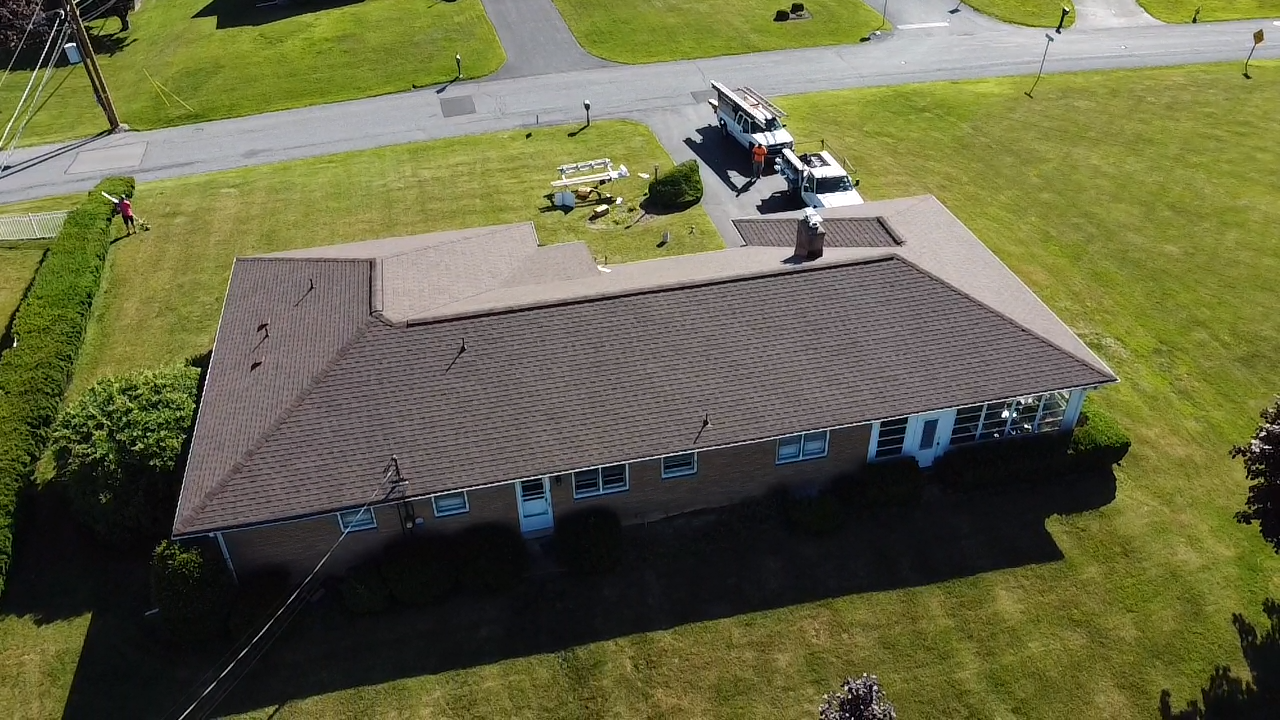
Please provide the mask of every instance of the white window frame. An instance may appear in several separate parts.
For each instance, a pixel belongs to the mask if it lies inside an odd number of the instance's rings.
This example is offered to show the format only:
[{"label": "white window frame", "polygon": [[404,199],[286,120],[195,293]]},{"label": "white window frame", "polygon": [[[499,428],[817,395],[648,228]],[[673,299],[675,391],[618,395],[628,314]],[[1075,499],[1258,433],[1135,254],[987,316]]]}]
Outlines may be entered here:
[{"label": "white window frame", "polygon": [[[598,466],[577,471],[571,473],[573,496],[575,500],[585,499],[629,491],[629,463],[619,463],[606,466]],[[621,487],[605,489],[603,481],[603,470],[620,466],[623,468],[623,483]],[[596,490],[589,492],[579,492],[577,475],[594,472],[596,476]]]},{"label": "white window frame", "polygon": [[[1052,391],[982,404],[972,438],[956,442],[955,431],[959,424],[953,425],[949,444],[956,446],[997,440],[1020,435],[1040,434],[1070,429],[1075,423],[1071,414],[1074,404],[1078,403],[1077,398],[1083,395],[1080,390],[1072,391]],[[1017,414],[1011,411],[1014,402],[1023,402],[1024,408],[1034,402],[1035,408],[1030,431],[1015,432]],[[1060,414],[1046,416],[1046,401],[1055,395],[1065,395]],[[957,418],[961,411],[980,406],[973,405],[957,408]],[[997,417],[1006,410],[1006,405],[1010,411],[1008,417]],[[983,437],[983,435],[995,432],[994,437]]]},{"label": "white window frame", "polygon": [[[459,491],[451,493],[447,493],[431,497],[434,516],[438,518],[465,514],[469,512],[469,498],[466,491]],[[447,510],[442,512],[437,502],[442,498],[450,498],[461,495],[462,501],[462,505],[461,509]]]},{"label": "white window frame", "polygon": [[[698,452],[689,452],[687,453],[678,453],[662,457],[661,460],[661,478],[665,480],[678,478],[689,477],[696,475],[698,471]],[[690,467],[668,471],[667,464],[668,459],[679,458],[683,459],[687,457],[691,459]]]},{"label": "white window frame", "polygon": [[[337,516],[340,530],[345,533],[358,532],[377,529],[377,523],[376,514],[373,507],[368,507],[337,512]],[[364,519],[367,513],[367,521]]]},{"label": "white window frame", "polygon": [[[910,454],[907,449],[911,425],[911,417],[889,418],[872,423],[872,432],[868,450],[868,460],[872,462],[892,460]],[[889,455],[880,456],[878,452],[882,422],[898,422],[903,422],[903,432],[900,445],[897,452]]]},{"label": "white window frame", "polygon": [[[775,444],[775,465],[781,465],[823,458],[829,454],[830,430],[822,430],[796,434],[778,438]],[[784,441],[788,443],[793,441],[799,442],[799,452],[793,457],[783,458],[781,452]],[[822,435],[822,452],[806,452],[808,437]]]}]

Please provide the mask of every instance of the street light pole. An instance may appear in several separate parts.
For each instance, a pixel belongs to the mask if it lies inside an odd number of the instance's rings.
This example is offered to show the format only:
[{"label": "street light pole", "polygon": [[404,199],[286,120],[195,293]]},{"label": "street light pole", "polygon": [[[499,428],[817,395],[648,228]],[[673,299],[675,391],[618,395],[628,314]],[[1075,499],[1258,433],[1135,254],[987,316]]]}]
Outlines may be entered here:
[{"label": "street light pole", "polygon": [[1061,12],[1061,17],[1054,33],[1061,34],[1064,24],[1066,19],[1072,11],[1070,7],[1063,5]]},{"label": "street light pole", "polygon": [[121,130],[121,124],[108,89],[100,71],[88,34],[85,29],[74,0],[64,0],[67,18],[76,36],[82,60],[89,78],[90,84],[100,107],[103,111],[109,124],[111,132],[115,132]]}]

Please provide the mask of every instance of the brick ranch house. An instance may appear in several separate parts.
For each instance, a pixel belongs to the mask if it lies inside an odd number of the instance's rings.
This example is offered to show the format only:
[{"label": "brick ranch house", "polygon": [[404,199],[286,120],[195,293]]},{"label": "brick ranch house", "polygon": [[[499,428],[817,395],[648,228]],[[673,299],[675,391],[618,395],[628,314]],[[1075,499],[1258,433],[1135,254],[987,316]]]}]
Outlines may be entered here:
[{"label": "brick ranch house", "polygon": [[627,522],[639,522],[758,496],[777,483],[814,483],[875,460],[911,455],[924,467],[952,447],[1026,433],[1070,431],[1087,391],[1118,380],[1112,371],[936,199],[924,196],[826,210],[811,222],[801,212],[735,221],[745,247],[601,268],[583,242],[540,246],[531,223],[444,232],[240,258],[235,262],[203,393],[173,531],[174,538],[213,537],[234,573],[271,566],[305,574],[347,532],[325,570],[337,572],[405,534],[453,529],[483,520],[510,523],[530,535],[554,531],[557,517],[582,506],[609,505]]}]

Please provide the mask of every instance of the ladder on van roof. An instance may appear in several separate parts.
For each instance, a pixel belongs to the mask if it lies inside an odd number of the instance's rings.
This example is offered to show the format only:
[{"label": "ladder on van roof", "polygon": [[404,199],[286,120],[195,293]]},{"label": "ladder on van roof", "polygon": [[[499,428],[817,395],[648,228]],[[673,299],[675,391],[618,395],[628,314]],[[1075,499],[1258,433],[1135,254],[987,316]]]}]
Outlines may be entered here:
[{"label": "ladder on van roof", "polygon": [[752,88],[743,86],[740,90],[743,96],[756,102],[762,108],[768,111],[778,118],[786,117],[786,113],[770,101],[763,95]]}]

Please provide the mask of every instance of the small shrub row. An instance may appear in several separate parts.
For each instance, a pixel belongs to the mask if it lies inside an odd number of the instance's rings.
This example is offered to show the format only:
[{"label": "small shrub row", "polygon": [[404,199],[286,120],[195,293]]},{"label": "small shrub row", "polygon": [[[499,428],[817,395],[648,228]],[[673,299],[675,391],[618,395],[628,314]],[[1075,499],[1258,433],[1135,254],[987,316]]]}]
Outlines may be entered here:
[{"label": "small shrub row", "polygon": [[867,464],[855,472],[837,479],[832,487],[836,495],[844,504],[857,511],[864,511],[887,507],[903,507],[920,503],[925,483],[924,472],[913,457],[902,457],[896,459]]},{"label": "small shrub row", "polygon": [[618,567],[622,562],[623,548],[622,526],[619,516],[610,509],[599,507],[576,512],[559,521],[555,530],[554,547],[557,558],[571,572],[584,575],[606,573]]},{"label": "small shrub row", "polygon": [[443,600],[458,590],[480,593],[508,592],[520,583],[528,569],[529,557],[524,540],[518,530],[503,524],[482,524],[469,527],[454,535],[415,537],[408,538],[389,547],[379,558],[351,569],[342,580],[339,587],[344,604],[352,613],[361,614],[383,612],[395,601],[408,605],[424,605]]},{"label": "small shrub row", "polygon": [[1121,462],[1131,448],[1131,439],[1115,419],[1099,408],[1091,398],[1087,398],[1072,436],[1069,448],[1073,468],[1082,471],[1104,469]]},{"label": "small shrub row", "polygon": [[786,492],[782,497],[782,507],[788,528],[799,534],[815,537],[825,537],[833,534],[842,528],[847,518],[847,512],[833,492],[827,489],[814,492]]},{"label": "small shrub row", "polygon": [[697,160],[687,160],[651,180],[648,190],[648,201],[658,208],[667,209],[683,209],[698,203],[703,196],[704,189]]},{"label": "small shrub row", "polygon": [[935,477],[944,488],[957,492],[983,491],[1031,482],[1039,482],[1060,477],[1068,471],[1067,447],[1070,439],[1063,434],[1034,434],[991,442],[985,442],[951,448],[933,463]]},{"label": "small shrub row", "polygon": [[270,569],[241,576],[237,585],[233,582],[222,559],[210,550],[167,540],[161,542],[153,553],[151,568],[151,594],[167,636],[176,643],[188,645],[228,637],[240,641],[260,631],[296,588],[287,571]]},{"label": "small shrub row", "polygon": [[0,594],[11,559],[13,520],[18,492],[26,482],[55,419],[75,363],[111,240],[111,224],[116,207],[99,193],[106,192],[114,196],[132,195],[134,186],[132,178],[110,178],[101,182],[69,216],[51,245],[12,321],[12,336],[16,345],[0,356]]}]

